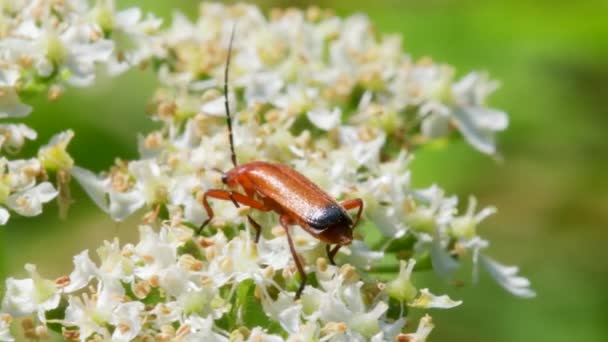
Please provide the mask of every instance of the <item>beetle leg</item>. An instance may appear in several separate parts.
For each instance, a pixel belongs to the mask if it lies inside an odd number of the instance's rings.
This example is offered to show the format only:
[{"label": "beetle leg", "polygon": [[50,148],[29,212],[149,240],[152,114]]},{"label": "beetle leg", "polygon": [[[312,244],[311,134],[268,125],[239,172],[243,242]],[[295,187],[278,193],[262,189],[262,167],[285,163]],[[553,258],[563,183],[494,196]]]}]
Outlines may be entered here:
[{"label": "beetle leg", "polygon": [[250,215],[247,215],[247,218],[249,222],[254,228],[256,231],[255,242],[257,243],[259,240],[261,233],[261,228],[260,224],[255,221]]},{"label": "beetle leg", "polygon": [[338,251],[341,247],[341,245],[335,245],[333,249],[330,249],[330,245],[328,243],[326,246],[326,252],[329,260],[332,265],[336,265],[334,258]]},{"label": "beetle leg", "polygon": [[219,189],[212,189],[205,192],[203,196],[202,203],[207,213],[208,217],[203,223],[196,234],[200,234],[202,230],[211,220],[214,216],[214,213],[208,201],[208,197],[224,200],[229,200],[233,202],[237,208],[239,207],[239,203],[243,204],[255,209],[262,211],[269,211],[270,209],[264,205],[264,203],[255,200],[242,194],[232,191],[223,190]]},{"label": "beetle leg", "polygon": [[362,200],[363,199],[358,198],[354,199],[346,200],[340,203],[341,206],[346,210],[348,210],[353,209],[358,207],[359,209],[356,215],[355,221],[354,222],[352,226],[354,229],[358,223],[360,219],[363,209],[364,205]]},{"label": "beetle leg", "polygon": [[280,222],[285,230],[289,245],[291,253],[299,273],[302,279],[301,283],[297,291],[295,296],[295,300],[299,299],[304,289],[307,280],[307,276],[296,252],[289,230],[289,225],[290,221],[288,217],[283,214],[280,218]]}]

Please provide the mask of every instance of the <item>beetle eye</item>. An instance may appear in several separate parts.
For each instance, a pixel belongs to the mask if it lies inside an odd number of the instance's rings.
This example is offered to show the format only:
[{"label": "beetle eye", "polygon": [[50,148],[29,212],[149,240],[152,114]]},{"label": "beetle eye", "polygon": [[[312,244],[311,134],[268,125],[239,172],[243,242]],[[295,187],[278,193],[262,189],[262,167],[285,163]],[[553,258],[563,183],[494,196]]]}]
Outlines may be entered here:
[{"label": "beetle eye", "polygon": [[222,183],[227,184],[227,178],[226,174],[222,174],[222,175],[221,179]]}]

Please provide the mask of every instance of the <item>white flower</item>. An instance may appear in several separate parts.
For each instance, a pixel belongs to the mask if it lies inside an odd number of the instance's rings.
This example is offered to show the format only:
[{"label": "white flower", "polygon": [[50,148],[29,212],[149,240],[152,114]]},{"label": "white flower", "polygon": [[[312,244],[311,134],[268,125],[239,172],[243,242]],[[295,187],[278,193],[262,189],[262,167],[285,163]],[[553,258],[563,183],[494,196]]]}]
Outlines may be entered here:
[{"label": "white flower", "polygon": [[114,43],[114,53],[108,62],[108,69],[111,74],[115,75],[124,72],[130,67],[135,66],[158,52],[155,43],[154,34],[160,27],[162,20],[150,14],[144,21],[142,17],[141,9],[134,7],[128,8],[119,12],[115,12],[114,5],[114,1],[98,2],[97,12],[98,20],[102,26],[108,26],[103,28],[112,31],[112,39]]},{"label": "white flower", "polygon": [[517,275],[519,268],[515,266],[508,266],[501,264],[486,256],[481,255],[481,263],[499,285],[509,292],[516,296],[526,298],[536,297],[536,293],[530,287],[530,281],[526,278]]},{"label": "white flower", "polygon": [[[395,327],[382,320],[389,306],[383,300],[368,305],[363,299],[362,287],[364,282],[354,282],[346,279],[346,273],[339,272],[338,267],[328,265],[326,270],[317,270],[317,278],[321,284],[321,289],[306,287],[302,295],[302,311],[309,322],[317,320],[324,327],[325,333],[324,339],[328,339],[340,341],[363,341],[371,339],[390,340],[397,334],[400,329],[392,329]],[[401,325],[404,321],[399,321],[394,324]],[[300,327],[292,325],[292,329]]]},{"label": "white flower", "polygon": [[174,205],[183,206],[183,215],[184,220],[191,223],[196,226],[200,226],[207,217],[207,215],[203,206],[199,200],[197,200],[195,196],[198,189],[202,188],[200,178],[191,175],[173,176],[174,181],[173,185],[169,192],[169,202]]},{"label": "white flower", "polygon": [[155,318],[152,321],[152,322],[156,328],[161,328],[161,327],[172,323],[177,321],[181,318],[182,312],[182,308],[179,302],[166,302],[157,304],[150,312],[151,316]]},{"label": "white flower", "polygon": [[166,202],[169,190],[173,188],[174,180],[168,176],[164,169],[154,160],[146,160],[136,161],[129,163],[129,170],[137,181],[133,189],[137,189],[147,204],[149,205]]},{"label": "white flower", "polygon": [[84,24],[75,24],[57,36],[53,34],[43,37],[43,42],[46,46],[47,54],[52,61],[64,67],[70,72],[70,76],[66,81],[74,86],[87,86],[93,83],[95,75],[95,64],[99,62],[108,62],[114,48],[114,43],[106,39],[100,39],[96,41],[91,41],[90,37],[98,34],[92,26]]},{"label": "white flower", "polygon": [[74,166],[71,171],[71,175],[78,181],[85,191],[94,202],[103,210],[107,212],[108,208],[108,205],[106,197],[106,183],[104,180],[97,178],[97,176],[90,171],[79,167],[78,166]]},{"label": "white flower", "polygon": [[[215,116],[223,117],[226,115],[225,110],[225,96],[220,96],[206,102],[201,105],[200,110],[203,113],[208,115]],[[230,103],[234,101],[229,94]],[[231,107],[234,108],[234,104],[231,104]]]},{"label": "white flower", "polygon": [[86,341],[92,334],[109,335],[106,325],[112,318],[113,311],[119,305],[122,295],[115,282],[114,286],[108,286],[108,282],[105,278],[98,288],[101,291],[95,296],[90,297],[84,293],[81,298],[74,296],[68,297],[68,305],[65,311],[65,317],[66,325],[77,327],[80,334],[81,341]]},{"label": "white flower", "polygon": [[8,314],[0,312],[0,341],[2,341],[11,342],[15,340],[10,331],[10,326],[12,319],[12,317]]},{"label": "white flower", "polygon": [[239,282],[248,279],[255,279],[264,278],[263,273],[265,268],[269,266],[275,269],[279,269],[283,268],[292,260],[284,237],[279,238],[268,241],[262,237],[257,245],[244,231],[238,236],[223,244],[218,244],[218,256],[211,260],[208,267],[209,272],[217,286],[220,286],[231,280]]},{"label": "white flower", "polygon": [[10,314],[15,317],[19,317],[33,313],[37,314],[38,319],[42,322],[46,322],[45,311],[52,310],[58,306],[60,299],[59,291],[53,281],[41,278],[37,271],[35,266],[31,264],[27,264],[25,268],[31,278],[21,279],[8,278],[6,281],[6,292],[2,301],[1,311]]},{"label": "white flower", "polygon": [[5,208],[1,207],[0,208],[0,225],[5,225],[8,220],[10,217],[10,213]]},{"label": "white flower", "polygon": [[160,234],[155,232],[148,226],[139,226],[140,236],[140,242],[136,245],[134,250],[136,254],[145,264],[135,269],[135,275],[143,279],[148,279],[153,276],[164,276],[164,274],[170,267],[175,265],[177,260],[177,254],[176,247],[168,239],[167,230],[163,227]]},{"label": "white flower", "polygon": [[30,189],[36,185],[37,179],[42,172],[42,165],[38,159],[33,158],[22,160],[22,159],[7,161],[6,165],[8,169],[7,177],[10,185],[13,191],[21,191]]},{"label": "white flower", "polygon": [[447,278],[451,277],[461,264],[447,252],[446,248],[442,242],[437,240],[432,240],[434,241],[426,242],[427,247],[430,243],[430,253],[431,259],[433,266],[433,271],[439,276],[443,278]]},{"label": "white flower", "polygon": [[421,124],[421,133],[426,137],[432,139],[443,137],[449,133],[450,115],[450,111],[447,106],[437,101],[429,101],[422,105],[420,109],[420,116],[424,118]]},{"label": "white flower", "polygon": [[36,139],[37,135],[36,131],[23,124],[0,124],[0,149],[3,149],[10,153],[15,153],[19,151],[23,146],[26,140],[32,140]]},{"label": "white flower", "polygon": [[395,160],[381,164],[376,177],[370,177],[368,181],[363,184],[365,191],[363,198],[366,206],[365,213],[376,225],[380,231],[384,236],[398,238],[404,235],[408,228],[406,224],[410,214],[405,209],[408,198],[407,194],[410,190],[410,181],[411,175],[408,169],[410,158],[406,153],[402,152]]},{"label": "white flower", "polygon": [[[372,135],[369,137],[363,137],[360,129],[355,127],[347,126],[341,126],[339,131],[340,135],[340,143],[347,149],[339,151],[342,154],[350,155],[355,166],[365,166],[372,169],[376,167],[379,163],[380,154],[380,150],[384,144],[386,139],[386,134],[380,131],[376,132],[368,132]],[[344,165],[343,167],[348,167],[353,173],[356,171],[352,164],[349,166]]]},{"label": "white flower", "polygon": [[96,250],[98,256],[101,262],[98,268],[98,273],[97,277],[107,281],[114,280],[119,280],[125,282],[129,282],[133,281],[134,263],[136,262],[126,255],[133,253],[131,252],[132,246],[125,248],[129,253],[123,253],[120,248],[118,239],[116,239],[111,242],[105,241],[103,245]]},{"label": "white flower", "polygon": [[120,192],[112,190],[108,191],[109,197],[109,206],[107,211],[113,219],[120,221],[124,219],[144,206],[145,200],[140,192],[136,190],[133,190],[125,192]]},{"label": "white flower", "polygon": [[48,144],[40,148],[38,155],[41,165],[48,170],[70,170],[74,163],[72,158],[67,152],[68,145],[74,136],[74,133],[71,129],[53,136]]},{"label": "white flower", "polygon": [[294,304],[293,297],[287,295],[283,292],[279,293],[277,300],[272,300],[266,288],[267,287],[262,287],[262,304],[265,312],[270,318],[279,322],[284,330],[291,335],[300,332],[302,325],[301,319],[302,311],[302,304]]},{"label": "white flower", "polygon": [[474,214],[477,204],[477,200],[472,196],[469,197],[469,202],[466,213],[464,215],[453,218],[450,223],[451,233],[456,237],[468,239],[473,238],[476,234],[476,226],[486,218],[496,212],[496,208],[492,207],[487,207],[483,209],[478,213]]},{"label": "white flower", "polygon": [[426,315],[420,319],[418,327],[415,333],[405,334],[404,336],[406,341],[415,342],[425,342],[428,336],[434,327],[431,317],[428,315]]},{"label": "white flower", "polygon": [[19,98],[14,88],[0,87],[0,118],[21,118],[26,116],[32,111],[31,107],[22,103]]},{"label": "white flower", "polygon": [[446,295],[437,296],[433,294],[427,289],[420,289],[420,296],[413,301],[414,302],[407,304],[412,307],[423,308],[442,308],[447,309],[455,307],[460,305],[463,301],[455,301],[451,299]]},{"label": "white flower", "polygon": [[11,209],[23,216],[36,216],[42,213],[42,204],[50,201],[56,197],[58,193],[50,182],[44,182],[30,189],[18,192],[9,196],[7,200],[6,205]]},{"label": "white flower", "polygon": [[111,179],[98,177],[91,172],[75,165],[71,170],[71,174],[80,184],[92,200],[104,211],[110,214],[113,219],[120,221],[124,219],[145,205],[145,199],[142,194],[138,189],[131,189],[123,192],[115,190],[111,185]]},{"label": "white flower", "polygon": [[250,333],[249,338],[246,340],[249,342],[263,341],[266,342],[282,342],[285,340],[280,336],[279,335],[267,334],[262,328],[258,327],[255,327]]},{"label": "white flower", "polygon": [[245,78],[239,80],[245,87],[245,100],[248,106],[251,106],[257,103],[268,103],[275,99],[285,84],[283,80],[276,72],[262,72],[253,74]]},{"label": "white flower", "polygon": [[467,75],[461,80],[453,85],[452,90],[455,98],[456,106],[453,110],[452,114],[460,131],[468,142],[480,151],[489,154],[494,154],[496,150],[494,139],[495,132],[507,129],[508,123],[508,118],[505,112],[497,110],[483,107],[486,96],[492,92],[497,88],[497,83],[488,81],[487,75],[473,72]]},{"label": "white flower", "polygon": [[184,341],[190,341],[195,342],[205,340],[203,341],[216,342],[227,342],[230,340],[228,338],[212,331],[213,325],[213,318],[211,317],[204,318],[196,315],[190,315],[183,323],[189,327],[189,333],[185,336]]},{"label": "white flower", "polygon": [[89,257],[87,249],[79,254],[74,257],[74,269],[69,276],[70,283],[62,289],[64,292],[69,293],[77,291],[83,288],[88,285],[91,280],[99,273],[97,267]]},{"label": "white flower", "polygon": [[14,87],[16,83],[20,76],[19,70],[16,68],[11,68],[3,67],[0,71],[0,89],[3,88],[10,88]]},{"label": "white flower", "polygon": [[353,240],[351,244],[347,247],[344,247],[340,250],[342,251],[347,248],[348,252],[345,256],[337,258],[341,261],[343,259],[350,264],[356,267],[364,270],[368,270],[377,263],[384,257],[384,252],[372,250],[365,242],[358,240]]},{"label": "white flower", "polygon": [[[427,188],[414,191],[412,195],[415,200],[419,203],[414,211],[416,215],[410,214],[409,224],[412,225],[415,230],[417,229],[416,224],[429,224],[427,220],[432,221],[431,226],[435,228],[444,226],[452,220],[453,216],[456,212],[456,206],[458,200],[456,196],[452,196],[446,197],[444,190],[434,184]],[[422,229],[422,231],[427,231],[429,230]]]},{"label": "white flower", "polygon": [[317,110],[311,110],[307,112],[307,116],[310,122],[314,124],[318,128],[327,131],[332,129],[336,127],[340,123],[341,117],[342,112],[339,107],[336,107],[331,111],[323,109]]},{"label": "white flower", "polygon": [[119,303],[116,308],[112,312],[109,322],[115,326],[115,329],[112,335],[112,341],[132,341],[140,332],[142,328],[145,304],[138,302]]},{"label": "white flower", "polygon": [[413,269],[416,263],[415,259],[411,259],[408,261],[400,260],[400,268],[398,276],[393,280],[386,284],[386,291],[390,297],[397,299],[398,301],[405,302],[413,300],[417,293],[417,289],[410,280]]}]

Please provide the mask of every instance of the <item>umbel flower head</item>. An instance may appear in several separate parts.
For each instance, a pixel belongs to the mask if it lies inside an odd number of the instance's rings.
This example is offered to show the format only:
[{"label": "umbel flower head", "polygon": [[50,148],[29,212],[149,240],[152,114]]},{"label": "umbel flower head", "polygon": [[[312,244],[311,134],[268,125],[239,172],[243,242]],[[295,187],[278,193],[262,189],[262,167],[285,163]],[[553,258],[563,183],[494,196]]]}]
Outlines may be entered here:
[{"label": "umbel flower head", "polygon": [[[53,280],[45,279],[33,265],[27,265],[28,279],[8,278],[0,309],[0,340],[12,340],[16,320],[29,315],[28,337],[39,338],[53,328],[70,341],[106,340],[211,341],[424,341],[433,328],[430,316],[422,317],[415,332],[406,330],[409,311],[457,307],[461,302],[416,286],[416,271],[431,268],[442,277],[451,277],[469,254],[477,272],[478,262],[508,291],[523,298],[535,295],[526,279],[517,275],[517,268],[500,264],[481,253],[490,243],[478,236],[483,220],[496,210],[490,206],[475,214],[476,201],[472,196],[466,213],[458,213],[458,197],[447,195],[437,184],[420,190],[411,186],[409,164],[416,146],[460,132],[464,140],[483,153],[496,153],[495,134],[507,127],[506,113],[486,107],[486,97],[497,85],[476,71],[456,81],[452,67],[404,55],[398,35],[379,35],[365,15],[340,18],[325,10],[273,10],[267,18],[256,6],[202,3],[196,22],[176,13],[169,27],[161,30],[160,21],[136,8],[117,11],[112,1],[99,1],[92,8],[83,0],[61,2],[17,1],[1,14],[0,54],[7,60],[0,74],[0,118],[25,116],[30,109],[20,101],[32,92],[90,84],[94,79],[94,65],[103,64],[112,75],[134,66],[153,66],[162,86],[154,94],[152,116],[162,127],[139,138],[139,160],[120,161],[99,175],[79,166],[66,149],[74,134],[71,130],[56,136],[30,161],[0,159],[0,220],[4,225],[10,216],[6,207],[25,217],[40,214],[42,205],[66,190],[47,180],[50,173],[74,178],[101,209],[118,222],[132,215],[142,215],[138,242],[105,241],[92,258],[87,250],[75,255],[73,272]],[[365,203],[362,225],[356,226],[352,243],[341,248],[332,266],[323,243],[294,225],[287,233],[280,225],[276,213],[263,213],[225,201],[213,201],[214,220],[198,235],[198,228],[209,218],[202,202],[205,191],[224,187],[221,174],[233,167],[228,146],[224,101],[233,109],[234,143],[240,163],[268,161],[292,167],[337,200],[360,197]],[[0,147],[11,150],[36,137],[28,127],[4,125]],[[301,281],[285,235],[289,233],[309,280],[299,300],[294,298]],[[232,50],[230,90],[226,97],[222,91],[231,31],[237,25]],[[262,235],[257,243],[249,216],[262,226]],[[395,272],[381,276],[387,268]]]}]

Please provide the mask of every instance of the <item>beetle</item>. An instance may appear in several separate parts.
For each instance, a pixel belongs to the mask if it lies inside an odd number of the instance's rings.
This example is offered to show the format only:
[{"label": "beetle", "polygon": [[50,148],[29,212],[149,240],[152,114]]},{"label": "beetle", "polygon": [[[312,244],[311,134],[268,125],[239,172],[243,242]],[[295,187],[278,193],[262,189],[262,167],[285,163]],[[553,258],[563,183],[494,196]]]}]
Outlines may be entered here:
[{"label": "beetle", "polygon": [[[302,281],[294,298],[298,300],[306,284],[307,276],[296,252],[289,229],[290,225],[298,225],[314,237],[326,243],[326,251],[329,261],[335,265],[334,258],[340,247],[351,243],[353,238],[353,230],[359,222],[364,206],[362,199],[358,198],[347,200],[339,203],[310,180],[300,173],[286,165],[261,161],[255,161],[240,165],[237,162],[233,139],[232,122],[228,97],[228,81],[231,53],[235,30],[234,26],[231,33],[224,73],[224,89],[225,107],[232,163],[234,167],[222,175],[222,182],[231,190],[219,189],[210,189],[203,193],[202,202],[208,217],[199,228],[198,234],[213,219],[214,213],[209,203],[209,198],[232,201],[237,208],[242,204],[264,212],[273,211],[279,215],[279,222],[285,231],[291,253]],[[255,242],[259,241],[261,226],[247,214],[247,219],[256,231]],[[346,210],[358,208],[354,221]],[[244,194],[237,191],[240,187]]]}]

